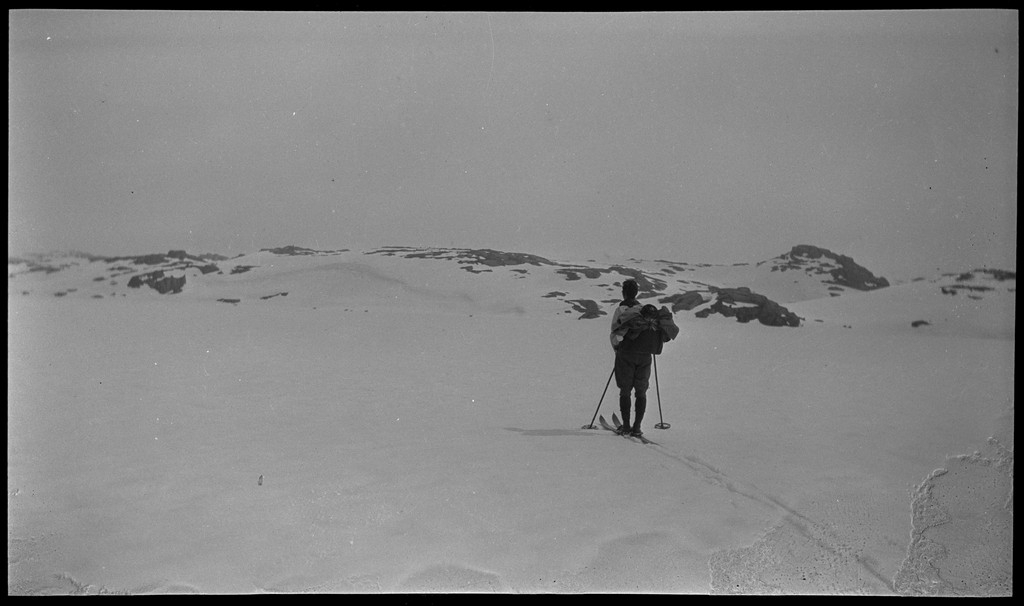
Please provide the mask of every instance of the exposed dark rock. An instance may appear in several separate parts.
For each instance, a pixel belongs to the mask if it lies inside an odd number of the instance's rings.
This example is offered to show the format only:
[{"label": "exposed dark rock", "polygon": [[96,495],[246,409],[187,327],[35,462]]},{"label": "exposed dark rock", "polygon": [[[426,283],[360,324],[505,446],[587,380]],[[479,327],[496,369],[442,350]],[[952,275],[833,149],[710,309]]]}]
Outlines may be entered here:
[{"label": "exposed dark rock", "polygon": [[596,279],[600,277],[605,270],[590,268],[574,267],[572,268],[568,268],[556,270],[556,273],[565,275],[567,280],[572,281],[579,280],[581,279],[580,274],[589,279]]},{"label": "exposed dark rock", "polygon": [[639,289],[637,297],[638,299],[656,296],[665,290],[667,283],[661,280],[649,277],[641,271],[634,269],[616,265],[611,267],[610,270],[631,277],[638,283]]},{"label": "exposed dark rock", "polygon": [[238,265],[233,267],[230,273],[232,275],[244,273],[258,266],[244,265]]},{"label": "exposed dark rock", "polygon": [[993,269],[983,269],[976,271],[982,272],[989,273],[992,277],[998,281],[1015,280],[1015,272],[1003,270]]},{"label": "exposed dark rock", "polygon": [[930,322],[923,320],[912,321],[912,327],[916,328],[922,326],[926,326],[930,325]]},{"label": "exposed dark rock", "polygon": [[509,252],[505,252],[488,249],[462,250],[464,256],[468,257],[483,265],[494,266],[502,266],[528,264],[538,266],[556,264],[542,257],[525,253]]},{"label": "exposed dark rock", "polygon": [[55,266],[35,263],[31,263],[27,271],[31,273],[40,271],[44,272],[48,274],[57,272],[69,266],[67,265]]},{"label": "exposed dark rock", "polygon": [[260,249],[260,252],[271,252],[269,253],[285,256],[301,256],[314,255],[318,254],[318,251],[302,247],[291,245],[288,246],[268,249]]},{"label": "exposed dark rock", "polygon": [[947,277],[956,275],[956,281],[961,282],[974,280],[976,273],[987,273],[991,278],[1001,282],[1008,280],[1015,280],[1015,272],[996,269],[974,269],[974,270],[958,274],[942,274]]},{"label": "exposed dark rock", "polygon": [[689,291],[684,293],[678,293],[658,300],[659,303],[666,304],[671,304],[671,309],[673,312],[690,310],[702,304],[704,300],[700,292],[694,291]]},{"label": "exposed dark rock", "polygon": [[139,288],[144,285],[148,286],[161,294],[177,294],[181,292],[186,282],[185,276],[176,277],[170,276],[164,276],[162,269],[145,274],[137,275],[132,277],[127,285],[131,288]]},{"label": "exposed dark rock", "polygon": [[159,254],[153,254],[138,256],[130,259],[136,264],[151,265],[155,265],[167,262],[168,257],[166,255],[157,253]]},{"label": "exposed dark rock", "polygon": [[578,319],[588,319],[597,318],[606,314],[594,300],[579,299],[577,300],[568,300],[567,303],[571,304],[574,310],[581,313]]},{"label": "exposed dark rock", "polygon": [[459,263],[484,265],[491,267],[528,264],[537,266],[558,264],[539,256],[523,253],[498,251],[493,249],[423,248],[390,246],[377,250],[368,252],[367,254],[377,254],[407,258],[413,258],[455,260]]},{"label": "exposed dark rock", "polygon": [[216,301],[220,302],[232,304],[236,304],[240,302],[240,299],[232,299],[222,298]]},{"label": "exposed dark rock", "polygon": [[171,250],[164,256],[182,261],[188,260],[204,262],[205,261],[221,261],[229,259],[223,255],[207,253],[197,255],[192,255],[183,250]]},{"label": "exposed dark rock", "polygon": [[[572,281],[581,279],[579,273],[590,279],[598,279],[604,274],[620,274],[636,280],[639,288],[637,299],[653,297],[664,291],[667,286],[666,282],[649,276],[642,271],[623,266],[615,265],[606,269],[602,268],[592,268],[576,266],[565,266],[555,272],[566,276],[566,279]],[[616,283],[616,288],[621,288],[621,282]]]},{"label": "exposed dark rock", "polygon": [[795,314],[784,307],[762,295],[752,292],[746,287],[739,288],[711,289],[717,293],[717,299],[715,303],[694,315],[702,318],[707,317],[713,313],[718,313],[727,317],[734,317],[743,324],[757,319],[761,324],[769,326],[783,326],[798,327],[801,319]]},{"label": "exposed dark rock", "polygon": [[829,250],[809,245],[797,245],[788,253],[779,258],[789,259],[791,263],[798,264],[803,263],[805,259],[816,259],[824,257],[830,259],[839,264],[839,268],[828,271],[831,275],[833,283],[864,291],[877,289],[889,286],[889,282],[884,278],[874,276],[871,272],[854,262],[852,258],[834,253]]},{"label": "exposed dark rock", "polygon": [[978,292],[986,292],[995,290],[995,288],[990,286],[980,285],[953,284],[952,285],[940,287],[940,289],[943,294],[956,295],[961,291]]}]

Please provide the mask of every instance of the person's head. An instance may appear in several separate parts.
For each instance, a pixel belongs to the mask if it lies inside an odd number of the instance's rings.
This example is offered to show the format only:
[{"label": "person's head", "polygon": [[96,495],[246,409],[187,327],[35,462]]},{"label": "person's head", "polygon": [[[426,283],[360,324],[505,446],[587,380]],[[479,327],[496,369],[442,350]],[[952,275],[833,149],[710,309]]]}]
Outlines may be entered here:
[{"label": "person's head", "polygon": [[656,306],[651,304],[645,304],[641,309],[641,315],[645,318],[658,318],[658,310]]},{"label": "person's head", "polygon": [[633,279],[626,279],[622,285],[622,290],[623,298],[627,300],[634,299],[638,293],[639,289],[638,283]]}]

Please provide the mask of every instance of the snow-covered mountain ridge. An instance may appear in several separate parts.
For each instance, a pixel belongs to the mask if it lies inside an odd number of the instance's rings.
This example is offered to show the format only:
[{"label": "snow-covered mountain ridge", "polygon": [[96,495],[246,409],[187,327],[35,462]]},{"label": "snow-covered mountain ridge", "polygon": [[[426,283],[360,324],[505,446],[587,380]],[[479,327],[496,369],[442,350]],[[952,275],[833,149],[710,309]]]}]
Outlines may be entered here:
[{"label": "snow-covered mountain ridge", "polygon": [[[389,246],[360,252],[349,249],[317,250],[292,245],[229,258],[218,254],[190,254],[182,250],[128,257],[102,257],[79,252],[43,254],[8,259],[9,295],[46,296],[98,299],[171,295],[237,305],[257,304],[270,300],[315,306],[372,306],[381,304],[442,305],[447,309],[509,313],[554,313],[582,319],[603,317],[619,298],[622,280],[633,278],[640,284],[640,300],[670,307],[675,312],[691,312],[697,319],[715,315],[772,326],[797,326],[818,318],[794,310],[794,304],[894,288],[950,297],[960,295],[971,301],[994,297],[1012,298],[1015,291],[1015,272],[985,268],[946,274],[894,286],[846,256],[815,246],[799,245],[779,256],[765,261],[729,265],[629,258],[617,263],[553,260],[527,253],[480,249]],[[930,324],[928,317],[921,317],[917,326]]]}]

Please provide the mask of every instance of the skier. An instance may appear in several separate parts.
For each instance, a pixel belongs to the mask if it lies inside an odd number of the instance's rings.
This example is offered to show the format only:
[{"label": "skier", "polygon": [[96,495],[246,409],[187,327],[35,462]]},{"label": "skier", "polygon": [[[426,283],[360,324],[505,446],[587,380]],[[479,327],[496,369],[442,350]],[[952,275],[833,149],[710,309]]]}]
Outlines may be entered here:
[{"label": "skier", "polygon": [[[653,305],[640,305],[636,298],[639,291],[638,283],[633,279],[628,279],[622,283],[623,300],[613,313],[610,340],[616,355],[614,373],[620,392],[619,401],[622,423],[618,432],[635,436],[643,435],[641,425],[646,407],[646,392],[649,386],[652,364],[652,355],[660,354],[664,343],[676,337],[679,331],[672,318],[672,313],[663,305],[660,310]],[[635,416],[631,425],[630,418],[631,392],[635,392]]]}]

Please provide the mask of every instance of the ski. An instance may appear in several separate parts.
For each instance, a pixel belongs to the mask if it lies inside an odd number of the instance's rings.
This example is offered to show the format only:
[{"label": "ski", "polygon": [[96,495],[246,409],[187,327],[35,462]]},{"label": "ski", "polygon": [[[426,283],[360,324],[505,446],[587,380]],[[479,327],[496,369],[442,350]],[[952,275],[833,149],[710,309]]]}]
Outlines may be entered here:
[{"label": "ski", "polygon": [[633,436],[629,434],[625,434],[620,432],[621,423],[613,413],[613,420],[615,423],[615,427],[611,424],[602,416],[599,417],[599,421],[603,428],[616,434],[631,440],[638,440],[644,444],[657,445],[659,444],[642,436]]},{"label": "ski", "polygon": [[[626,437],[634,438],[638,439],[645,444],[660,445],[642,435],[636,436],[630,434]],[[614,412],[612,418],[616,431],[622,426],[621,422]],[[627,435],[625,434],[619,434],[622,435]]]},{"label": "ski", "polygon": [[614,433],[618,433],[617,429],[613,426],[601,415],[599,418],[600,423],[603,428]]}]

